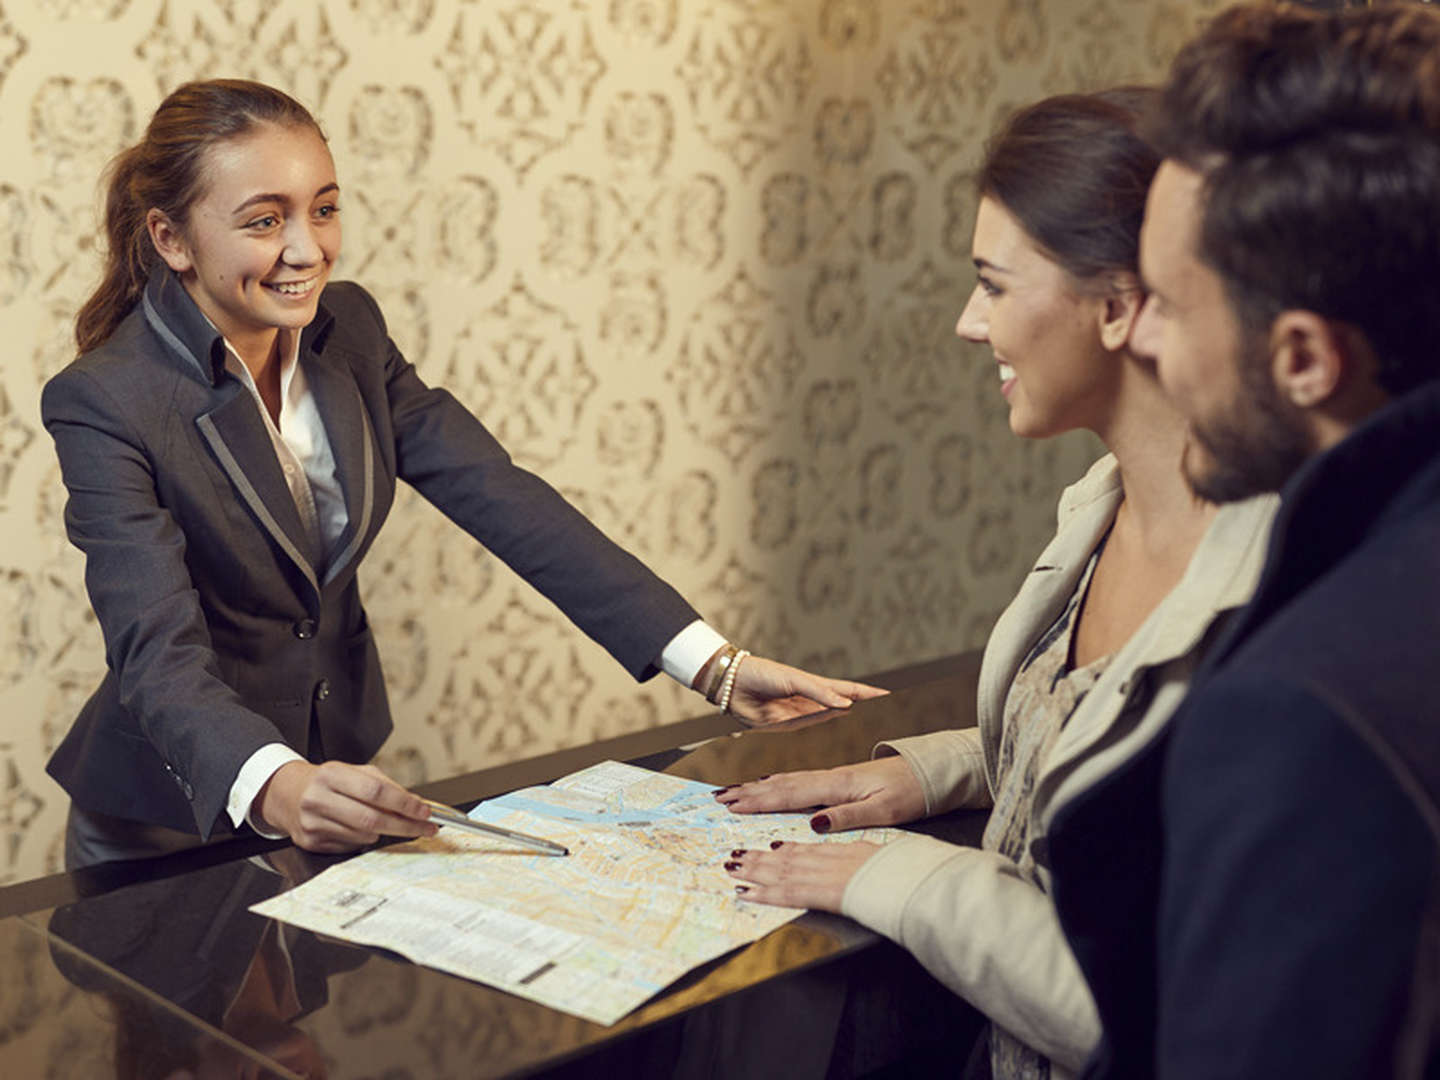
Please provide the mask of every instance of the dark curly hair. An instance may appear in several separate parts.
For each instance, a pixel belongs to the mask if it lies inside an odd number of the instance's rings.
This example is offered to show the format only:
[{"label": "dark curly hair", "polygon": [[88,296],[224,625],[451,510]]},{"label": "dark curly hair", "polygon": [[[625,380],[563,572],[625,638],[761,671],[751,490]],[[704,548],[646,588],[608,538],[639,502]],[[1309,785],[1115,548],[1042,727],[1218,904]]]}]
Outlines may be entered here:
[{"label": "dark curly hair", "polygon": [[1391,394],[1401,394],[1440,375],[1440,30],[1440,12],[1418,6],[1398,5],[1321,14],[1287,6],[1251,5],[1226,10],[1177,55],[1157,108],[1148,115],[1144,130],[1160,152],[1206,176],[1199,256],[1220,275],[1241,324],[1261,334],[1284,309],[1303,309],[1359,329],[1379,357],[1378,381]]}]

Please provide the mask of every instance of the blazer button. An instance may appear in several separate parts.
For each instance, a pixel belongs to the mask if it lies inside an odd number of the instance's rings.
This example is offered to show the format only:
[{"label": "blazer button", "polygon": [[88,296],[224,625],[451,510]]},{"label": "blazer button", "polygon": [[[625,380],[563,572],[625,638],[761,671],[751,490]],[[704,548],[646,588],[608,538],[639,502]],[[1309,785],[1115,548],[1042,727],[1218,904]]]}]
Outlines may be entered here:
[{"label": "blazer button", "polygon": [[186,780],[181,787],[187,799],[193,801],[194,795],[194,791],[192,785]]},{"label": "blazer button", "polygon": [[293,633],[298,639],[307,640],[313,638],[317,629],[317,621],[308,617],[300,620],[293,625]]},{"label": "blazer button", "polygon": [[317,701],[324,701],[331,695],[331,688],[328,679],[321,678],[315,686],[314,696]]}]

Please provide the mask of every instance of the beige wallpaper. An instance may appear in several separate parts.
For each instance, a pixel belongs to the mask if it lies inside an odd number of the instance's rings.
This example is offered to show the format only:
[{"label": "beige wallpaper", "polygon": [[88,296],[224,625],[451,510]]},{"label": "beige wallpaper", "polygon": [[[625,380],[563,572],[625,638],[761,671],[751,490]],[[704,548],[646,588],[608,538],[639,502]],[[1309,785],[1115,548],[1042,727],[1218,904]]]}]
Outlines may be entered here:
[{"label": "beige wallpaper", "polygon": [[[1214,0],[342,0],[297,4],[236,0],[0,0],[0,738],[0,883],[55,870],[66,800],[42,765],[103,669],[102,647],[60,519],[64,491],[37,411],[41,383],[70,358],[72,316],[96,276],[96,177],[107,158],[134,139],[164,92],[186,78],[239,74],[279,84],[311,105],[329,133],[344,190],[346,243],[340,271],[378,294],[397,340],[428,379],[449,385],[510,447],[685,593],[719,629],[754,649],[837,673],[859,673],[977,646],[1049,532],[1055,495],[1094,452],[1084,438],[1033,446],[1010,437],[989,355],[955,340],[951,328],[969,288],[970,171],[995,116],[1042,93],[1151,78]],[[380,764],[411,783],[697,713],[704,703],[661,679],[640,688],[547,604],[416,497],[402,498],[361,576],[388,673],[398,725]]]}]

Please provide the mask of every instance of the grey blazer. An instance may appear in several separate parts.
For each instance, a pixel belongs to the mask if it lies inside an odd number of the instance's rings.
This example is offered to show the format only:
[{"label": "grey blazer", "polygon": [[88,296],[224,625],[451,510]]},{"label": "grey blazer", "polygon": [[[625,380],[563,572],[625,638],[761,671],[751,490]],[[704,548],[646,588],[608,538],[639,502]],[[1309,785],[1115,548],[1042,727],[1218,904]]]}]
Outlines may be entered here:
[{"label": "grey blazer", "polygon": [[303,331],[299,357],[332,445],[350,523],[328,556],[311,550],[254,398],[223,366],[223,340],[169,270],[153,275],[141,300],[105,344],[70,363],[43,389],[42,418],[56,445],[68,498],[65,515],[68,536],[86,554],[86,586],[105,639],[108,673],[47,765],[50,773],[83,809],[208,835],[232,829],[223,807],[238,769],[259,746],[281,740],[311,760],[368,761],[392,729],[377,653],[359,596],[355,573],[392,504],[397,478],[403,479],[536,587],[640,680],[655,675],[654,661],[671,638],[697,616],[679,594],[602,534],[543,480],[515,465],[491,434],[445,390],[427,387],[388,338],[378,306],[360,286],[339,282],[326,288],[315,321]]}]

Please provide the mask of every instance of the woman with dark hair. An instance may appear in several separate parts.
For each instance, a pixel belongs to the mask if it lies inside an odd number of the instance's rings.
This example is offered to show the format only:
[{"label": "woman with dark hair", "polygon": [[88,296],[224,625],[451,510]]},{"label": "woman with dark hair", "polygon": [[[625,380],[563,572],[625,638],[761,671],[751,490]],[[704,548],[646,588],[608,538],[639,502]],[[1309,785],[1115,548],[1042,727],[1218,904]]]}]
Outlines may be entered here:
[{"label": "woman with dark hair", "polygon": [[860,684],[822,678],[740,651],[702,622],[680,595],[602,534],[540,478],[515,466],[490,433],[446,391],[427,387],[389,339],[376,302],[357,285],[329,281],[340,246],[339,186],[324,135],[305,107],[274,88],[237,79],[181,85],[161,103],[142,140],[113,163],[106,201],[108,255],[102,282],[76,319],[80,357],[46,385],[41,406],[67,486],[66,531],[86,557],[86,584],[106,642],[108,673],[51,759],[48,769],[72,797],[66,849],[68,866],[160,853],[248,827],[320,851],[345,850],[385,836],[432,833],[424,802],[367,764],[392,728],[383,680],[356,581],[357,568],[391,506],[397,479],[405,480],[536,587],[640,680],[664,671],[751,723],[773,721],[883,692]]},{"label": "woman with dark hair", "polygon": [[1058,1077],[1078,1069],[1100,1036],[1093,1000],[1062,934],[1050,894],[1046,833],[1077,792],[1093,787],[1162,731],[1221,620],[1247,600],[1256,581],[1274,501],[1267,498],[1217,509],[1193,497],[1185,482],[1186,426],[1162,393],[1152,366],[1130,348],[1144,296],[1136,262],[1147,189],[1159,161],[1135,130],[1150,91],[1125,89],[1047,99],[1017,113],[990,142],[981,172],[972,250],[979,280],[956,326],[960,337],[991,345],[1014,433],[1035,439],[1081,428],[1094,432],[1110,451],[1060,498],[1057,532],[990,636],[978,685],[978,728],[881,743],[870,763],[781,775],[724,789],[716,796],[738,813],[809,809],[815,832],[907,822],[960,807],[992,807],[981,849],[966,848],[914,834],[889,844],[778,844],[771,851],[734,854],[726,864],[746,899],[843,912],[896,940],[989,1018],[988,1063],[996,1077]]}]

